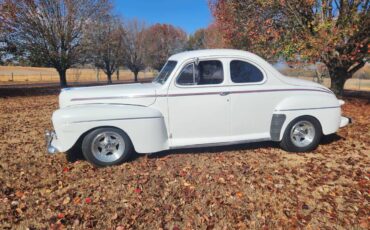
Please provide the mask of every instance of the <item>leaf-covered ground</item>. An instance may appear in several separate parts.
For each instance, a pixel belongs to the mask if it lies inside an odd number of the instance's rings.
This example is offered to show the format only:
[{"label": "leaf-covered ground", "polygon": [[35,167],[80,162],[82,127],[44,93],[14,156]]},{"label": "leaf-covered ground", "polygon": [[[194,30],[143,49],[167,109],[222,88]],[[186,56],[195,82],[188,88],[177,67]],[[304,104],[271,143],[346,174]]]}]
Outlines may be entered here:
[{"label": "leaf-covered ground", "polygon": [[263,143],[216,148],[208,148],[163,152],[147,156],[140,156],[127,163],[113,167],[96,169],[83,160],[64,154],[50,156],[45,154],[44,130],[51,128],[50,118],[52,111],[57,108],[57,95],[37,95],[37,96],[0,98],[0,228],[38,229],[42,228],[149,229],[188,229],[301,228],[368,229],[370,218],[370,183],[370,105],[367,99],[346,99],[347,103],[344,107],[344,113],[354,118],[354,124],[340,130],[338,134],[324,138],[320,146],[314,153],[302,154],[287,153],[279,149],[277,145],[267,142]]}]

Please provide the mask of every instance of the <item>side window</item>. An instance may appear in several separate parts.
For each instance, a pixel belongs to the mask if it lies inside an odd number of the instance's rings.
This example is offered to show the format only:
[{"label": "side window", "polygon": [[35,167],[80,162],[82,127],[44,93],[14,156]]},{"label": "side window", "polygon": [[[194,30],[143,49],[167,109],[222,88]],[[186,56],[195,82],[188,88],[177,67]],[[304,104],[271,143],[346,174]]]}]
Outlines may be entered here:
[{"label": "side window", "polygon": [[224,78],[223,73],[223,67],[221,62],[219,61],[200,61],[198,67],[198,72],[199,70],[198,77],[198,85],[218,84],[222,83]]},{"label": "side window", "polygon": [[183,68],[176,82],[180,85],[201,85],[218,84],[222,83],[224,78],[223,71],[223,67],[221,61],[212,60],[214,61],[203,61],[199,62],[198,66],[196,68],[194,63],[189,64]]},{"label": "side window", "polygon": [[237,60],[233,60],[230,64],[230,70],[231,78],[232,82],[237,83],[248,83],[259,82],[263,80],[263,73],[255,66],[247,62]]},{"label": "side window", "polygon": [[182,85],[194,85],[195,80],[194,77],[194,64],[192,63],[184,67],[181,72],[179,77],[177,79],[177,84]]}]

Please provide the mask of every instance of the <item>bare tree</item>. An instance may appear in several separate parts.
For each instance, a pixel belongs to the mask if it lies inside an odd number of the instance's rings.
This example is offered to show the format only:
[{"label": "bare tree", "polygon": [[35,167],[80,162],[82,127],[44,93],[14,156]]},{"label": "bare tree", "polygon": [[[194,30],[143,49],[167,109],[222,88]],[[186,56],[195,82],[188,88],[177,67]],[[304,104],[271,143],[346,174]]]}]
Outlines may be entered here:
[{"label": "bare tree", "polygon": [[124,56],[124,63],[127,68],[134,73],[135,81],[136,83],[138,79],[138,74],[140,71],[145,69],[145,63],[144,63],[146,51],[145,46],[145,23],[134,19],[125,23],[125,35],[123,40],[124,42],[125,55]]},{"label": "bare tree", "polygon": [[66,72],[71,66],[80,62],[83,56],[82,39],[84,35],[83,31],[87,23],[98,17],[102,13],[107,11],[110,7],[108,0],[10,0],[6,0],[4,10],[0,13],[6,16],[0,17],[5,20],[4,24],[12,34],[13,42],[19,47],[25,51],[32,64],[37,65],[54,67],[59,73],[61,87],[67,87]]},{"label": "bare tree", "polygon": [[108,80],[108,83],[112,83],[112,76],[114,72],[118,70],[119,66],[123,61],[123,53],[124,49],[123,45],[124,37],[124,30],[120,21],[116,18],[110,15],[105,15],[105,16],[89,24],[87,29],[86,34],[85,44],[87,48],[88,59],[90,59],[92,63],[94,63],[95,67],[102,69],[107,76]]}]

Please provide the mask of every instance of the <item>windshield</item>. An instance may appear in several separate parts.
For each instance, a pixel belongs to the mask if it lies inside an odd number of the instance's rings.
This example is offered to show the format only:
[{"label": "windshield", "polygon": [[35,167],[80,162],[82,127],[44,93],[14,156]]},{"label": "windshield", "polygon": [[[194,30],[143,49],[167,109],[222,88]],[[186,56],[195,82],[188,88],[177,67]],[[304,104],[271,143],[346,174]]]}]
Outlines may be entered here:
[{"label": "windshield", "polygon": [[162,69],[158,75],[153,81],[154,83],[158,83],[162,84],[165,83],[169,76],[171,74],[175,67],[177,63],[176,61],[168,61]]}]

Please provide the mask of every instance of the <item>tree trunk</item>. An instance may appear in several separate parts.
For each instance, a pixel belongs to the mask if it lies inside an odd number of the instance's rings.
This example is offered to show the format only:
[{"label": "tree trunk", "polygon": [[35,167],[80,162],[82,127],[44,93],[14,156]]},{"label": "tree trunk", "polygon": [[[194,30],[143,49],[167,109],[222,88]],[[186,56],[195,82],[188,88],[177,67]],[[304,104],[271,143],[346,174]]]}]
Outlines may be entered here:
[{"label": "tree trunk", "polygon": [[351,78],[351,75],[348,73],[346,68],[335,66],[337,67],[334,67],[328,66],[331,82],[331,89],[336,95],[341,96],[343,93],[344,86],[347,79]]},{"label": "tree trunk", "polygon": [[345,83],[347,79],[342,77],[338,77],[332,78],[331,76],[331,89],[336,95],[341,96],[342,96]]},{"label": "tree trunk", "polygon": [[134,81],[137,82],[138,80],[138,73],[136,70],[134,73]]},{"label": "tree trunk", "polygon": [[331,80],[331,89],[336,95],[341,96],[343,93],[343,91],[346,80],[350,79],[355,73],[365,65],[365,61],[360,61],[353,63],[347,63],[347,65],[342,65],[339,61],[335,60],[329,60],[329,61],[325,63],[328,69]]},{"label": "tree trunk", "polygon": [[112,74],[113,73],[109,72],[107,73],[108,83],[108,84],[112,84]]},{"label": "tree trunk", "polygon": [[67,82],[66,75],[66,71],[68,70],[64,69],[59,69],[58,71],[57,69],[60,79],[60,86],[61,88],[65,88],[68,87]]}]

